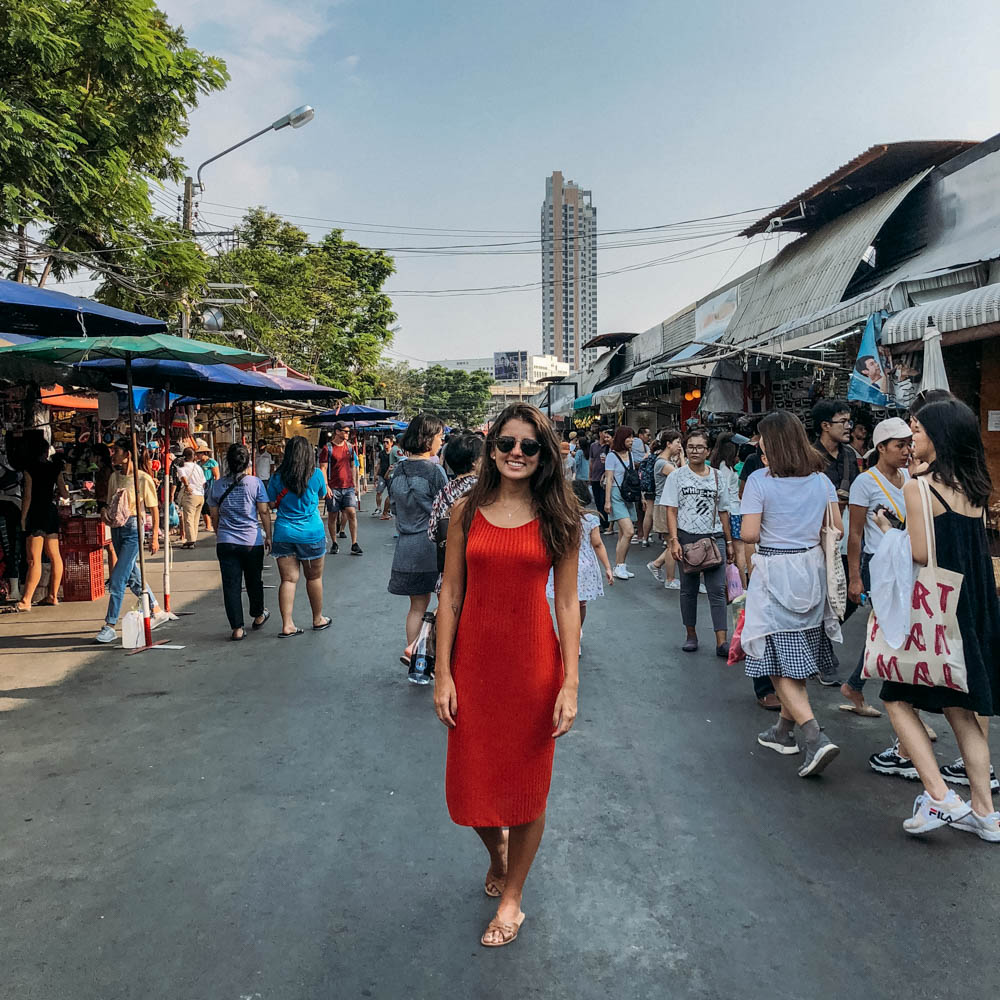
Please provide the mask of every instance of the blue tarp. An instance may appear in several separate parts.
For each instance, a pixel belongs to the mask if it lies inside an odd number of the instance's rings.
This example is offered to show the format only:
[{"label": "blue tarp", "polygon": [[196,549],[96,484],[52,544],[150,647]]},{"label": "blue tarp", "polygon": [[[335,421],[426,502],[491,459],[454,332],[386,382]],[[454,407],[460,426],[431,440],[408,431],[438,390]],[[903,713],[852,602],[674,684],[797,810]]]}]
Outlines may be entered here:
[{"label": "blue tarp", "polygon": [[109,336],[147,333],[166,332],[167,328],[164,321],[108,306],[96,301],[28,284],[0,279],[0,328],[13,332],[46,336],[73,336],[85,334],[92,336]]}]

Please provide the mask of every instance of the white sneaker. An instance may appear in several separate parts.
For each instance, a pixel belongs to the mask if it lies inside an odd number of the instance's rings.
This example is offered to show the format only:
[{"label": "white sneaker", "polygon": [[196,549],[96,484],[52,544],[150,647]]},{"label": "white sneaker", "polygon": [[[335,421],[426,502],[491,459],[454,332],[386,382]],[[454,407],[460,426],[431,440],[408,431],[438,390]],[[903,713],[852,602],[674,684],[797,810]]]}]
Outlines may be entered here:
[{"label": "white sneaker", "polygon": [[160,625],[166,622],[171,621],[173,616],[168,612],[158,607],[151,617],[151,630],[155,629]]},{"label": "white sneaker", "polygon": [[633,535],[630,541],[630,545],[634,545],[639,544],[641,540],[638,535]]},{"label": "white sneaker", "polygon": [[707,590],[705,584],[702,582],[699,586],[699,593],[705,595],[703,594],[707,594]]},{"label": "white sneaker", "polygon": [[675,578],[672,580],[667,580],[664,585],[665,589],[672,590],[681,590],[681,585],[679,579]]},{"label": "white sneaker", "polygon": [[982,816],[970,809],[969,813],[963,818],[953,823],[954,828],[965,831],[975,833],[982,839],[989,842],[1000,842],[1000,812],[995,811],[987,816]]},{"label": "white sneaker", "polygon": [[944,801],[937,801],[927,792],[916,797],[912,817],[903,822],[904,830],[913,835],[922,835],[942,826],[951,824],[966,817],[971,811],[971,805],[960,798],[955,791],[950,789]]},{"label": "white sneaker", "polygon": [[628,573],[629,572],[624,564],[617,564],[614,569],[613,574],[616,579],[622,580],[626,580],[635,574]]},{"label": "white sneaker", "polygon": [[651,561],[646,563],[646,568],[657,582],[661,583],[665,583],[665,575],[661,566],[656,566],[654,562]]}]

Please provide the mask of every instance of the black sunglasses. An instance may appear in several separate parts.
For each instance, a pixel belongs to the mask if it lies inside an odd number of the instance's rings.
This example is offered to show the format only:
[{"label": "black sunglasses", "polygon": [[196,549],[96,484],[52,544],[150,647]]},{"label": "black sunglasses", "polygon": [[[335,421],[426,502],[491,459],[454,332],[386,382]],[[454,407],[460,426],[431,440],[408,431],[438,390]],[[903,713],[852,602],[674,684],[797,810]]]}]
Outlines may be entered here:
[{"label": "black sunglasses", "polygon": [[[541,445],[537,440],[530,438],[525,438],[520,441],[521,452],[527,457],[532,457],[538,454],[541,449]],[[502,453],[507,454],[511,452],[517,443],[517,440],[511,436],[501,436],[496,439],[495,446]]]}]

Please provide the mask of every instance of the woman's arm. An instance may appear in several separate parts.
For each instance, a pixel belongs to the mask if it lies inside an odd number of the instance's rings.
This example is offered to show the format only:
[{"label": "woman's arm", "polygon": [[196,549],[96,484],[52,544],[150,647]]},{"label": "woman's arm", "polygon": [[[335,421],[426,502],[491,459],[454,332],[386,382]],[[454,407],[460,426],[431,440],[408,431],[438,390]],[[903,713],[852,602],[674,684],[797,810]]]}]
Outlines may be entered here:
[{"label": "woman's arm", "polygon": [[728,563],[735,563],[735,550],[731,530],[730,512],[727,510],[719,512],[719,516],[725,542],[726,559]]},{"label": "woman's arm", "polygon": [[682,548],[677,536],[678,526],[678,506],[665,505],[666,510],[668,542],[672,558],[679,563],[682,558]]},{"label": "woman's arm", "polygon": [[60,471],[56,479],[57,492],[60,497],[65,500],[69,499],[69,491],[64,479],[62,471]]},{"label": "woman's arm", "polygon": [[456,726],[457,697],[450,664],[452,651],[464,600],[466,584],[465,537],[463,518],[466,500],[462,498],[452,506],[447,540],[445,565],[436,618],[436,649],[434,699],[435,711],[440,721],[450,728]]},{"label": "woman's arm", "polygon": [[611,500],[614,481],[614,471],[609,469],[603,473],[603,478],[605,489],[605,511],[610,514],[611,508]]},{"label": "woman's arm", "polygon": [[265,553],[269,553],[272,546],[272,520],[270,508],[268,502],[258,502],[256,506],[261,522],[263,528]]},{"label": "woman's arm", "polygon": [[854,604],[859,604],[863,586],[861,571],[861,560],[863,536],[865,524],[868,514],[868,507],[850,503],[849,535],[848,540],[848,566],[849,576],[848,597]]},{"label": "woman's arm", "polygon": [[759,541],[760,536],[762,513],[746,514],[745,512],[742,516],[740,534],[741,532],[741,539],[744,543],[755,544]]},{"label": "woman's arm", "polygon": [[22,496],[21,515],[21,528],[24,532],[26,525],[27,515],[31,505],[32,497],[32,478],[29,472],[24,472],[24,479]]},{"label": "woman's arm", "polygon": [[570,730],[577,714],[577,700],[579,684],[578,663],[581,627],[579,601],[577,588],[579,552],[574,548],[554,566],[554,580],[555,608],[559,639],[565,673],[564,680],[553,709],[553,738],[558,738]]},{"label": "woman's arm", "polygon": [[926,565],[929,557],[924,520],[924,514],[923,501],[917,479],[911,479],[904,484],[903,491],[906,510],[906,529],[909,535],[913,561],[921,565]]}]

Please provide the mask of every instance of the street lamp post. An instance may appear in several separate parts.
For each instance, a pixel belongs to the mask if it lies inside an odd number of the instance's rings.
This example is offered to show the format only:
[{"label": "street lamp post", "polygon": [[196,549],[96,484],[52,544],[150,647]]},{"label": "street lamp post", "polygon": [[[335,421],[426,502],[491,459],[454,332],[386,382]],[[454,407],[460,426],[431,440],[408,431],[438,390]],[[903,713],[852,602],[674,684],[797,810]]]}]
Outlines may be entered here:
[{"label": "street lamp post", "polygon": [[[315,115],[314,109],[307,105],[298,108],[278,119],[266,127],[216,154],[199,165],[196,172],[196,180],[190,176],[185,177],[182,218],[182,227],[189,232],[193,232],[193,209],[194,187],[196,182],[200,193],[204,191],[204,185],[201,178],[201,174],[204,167],[248,143],[271,131],[278,131],[287,127],[299,128],[311,121]],[[182,311],[182,337],[190,337],[190,303],[185,301]]]}]

